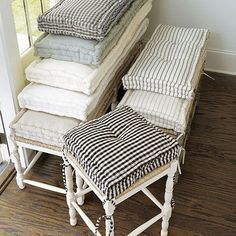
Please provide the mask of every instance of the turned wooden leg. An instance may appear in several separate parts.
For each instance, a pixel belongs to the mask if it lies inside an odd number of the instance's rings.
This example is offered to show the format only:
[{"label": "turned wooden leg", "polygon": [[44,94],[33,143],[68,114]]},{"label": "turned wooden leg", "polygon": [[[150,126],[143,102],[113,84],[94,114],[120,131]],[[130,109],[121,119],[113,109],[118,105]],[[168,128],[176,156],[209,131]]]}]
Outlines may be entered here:
[{"label": "turned wooden leg", "polygon": [[[83,188],[84,182],[80,175],[77,173],[76,174],[76,180],[77,190],[77,194],[79,194]],[[82,206],[84,203],[85,197],[84,195],[82,196],[77,198],[77,201],[78,205]]]},{"label": "turned wooden leg", "polygon": [[70,165],[66,165],[65,170],[66,183],[67,191],[66,197],[67,201],[67,203],[69,210],[70,223],[73,227],[74,226],[77,224],[76,211],[73,205],[72,206],[72,202],[76,202],[75,195],[73,188],[73,180],[72,169]]},{"label": "turned wooden leg", "polygon": [[162,211],[163,215],[162,219],[162,223],[161,236],[167,236],[168,232],[169,222],[170,216],[171,218],[172,210],[171,203],[173,195],[174,177],[175,174],[177,169],[177,161],[173,161],[175,162],[172,162],[169,173],[167,178],[165,192],[165,200]]},{"label": "turned wooden leg", "polygon": [[16,180],[17,184],[20,189],[24,189],[25,187],[25,185],[23,181],[24,179],[24,177],[21,164],[20,157],[17,144],[16,144],[14,140],[12,139],[13,150],[11,154],[11,157],[12,161],[14,164],[16,172]]},{"label": "turned wooden leg", "polygon": [[105,214],[106,212],[106,217],[105,221],[106,220],[105,224],[106,228],[106,236],[114,236],[114,220],[113,216],[115,208],[115,206],[114,201],[106,201],[105,205],[104,203]]}]

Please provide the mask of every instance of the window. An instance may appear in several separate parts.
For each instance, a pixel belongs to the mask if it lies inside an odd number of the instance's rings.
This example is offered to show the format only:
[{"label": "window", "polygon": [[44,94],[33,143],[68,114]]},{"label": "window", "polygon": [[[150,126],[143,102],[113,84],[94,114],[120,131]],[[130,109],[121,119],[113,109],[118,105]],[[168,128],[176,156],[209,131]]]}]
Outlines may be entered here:
[{"label": "window", "polygon": [[13,12],[14,16],[16,30],[19,49],[21,54],[23,53],[33,45],[35,41],[42,33],[43,32],[38,31],[37,26],[37,17],[42,13],[49,9],[55,2],[55,0],[13,0],[12,5]]}]

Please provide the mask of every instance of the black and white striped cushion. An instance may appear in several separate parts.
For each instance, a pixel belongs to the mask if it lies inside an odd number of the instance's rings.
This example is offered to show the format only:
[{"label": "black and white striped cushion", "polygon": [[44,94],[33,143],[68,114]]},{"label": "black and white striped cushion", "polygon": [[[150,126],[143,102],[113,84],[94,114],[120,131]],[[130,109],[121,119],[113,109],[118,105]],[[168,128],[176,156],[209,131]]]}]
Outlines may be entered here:
[{"label": "black and white striped cushion", "polygon": [[202,57],[205,51],[205,43],[208,35],[208,31],[204,29],[196,29],[177,27],[165,25],[159,25],[152,36],[150,40],[141,54],[128,73],[124,76],[123,81],[124,88],[129,89],[143,90],[161,93],[166,95],[179,97],[182,98],[191,98],[193,95],[196,81],[194,77],[198,62]]},{"label": "black and white striped cushion", "polygon": [[175,139],[166,134],[150,123],[128,106],[123,106],[107,114],[100,118],[83,124],[69,131],[64,137],[65,149],[74,155],[84,170],[101,191],[106,195],[108,199],[112,199],[124,191],[136,181],[160,166],[167,164],[178,156],[180,147]]},{"label": "black and white striped cushion", "polygon": [[105,0],[62,0],[52,8],[38,17],[38,26],[39,30],[54,34],[58,34],[74,36],[83,38],[87,39],[91,39],[102,40],[111,29],[122,16],[130,6],[130,4],[135,0]]}]

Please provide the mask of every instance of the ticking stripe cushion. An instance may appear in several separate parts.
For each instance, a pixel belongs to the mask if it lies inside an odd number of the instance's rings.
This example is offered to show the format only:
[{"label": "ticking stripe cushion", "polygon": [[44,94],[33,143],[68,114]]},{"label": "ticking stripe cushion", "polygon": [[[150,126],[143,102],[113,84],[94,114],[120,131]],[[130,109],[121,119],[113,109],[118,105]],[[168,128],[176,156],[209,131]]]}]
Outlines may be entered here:
[{"label": "ticking stripe cushion", "polygon": [[144,90],[161,93],[167,95],[183,98],[192,98],[194,91],[194,76],[197,65],[205,50],[205,44],[208,32],[206,29],[196,29],[176,27],[165,25],[159,25],[144,49],[135,63],[129,71],[127,75],[124,76],[123,81],[124,88],[129,89],[133,89]]},{"label": "ticking stripe cushion", "polygon": [[176,132],[184,133],[186,129],[192,101],[186,100],[187,99],[178,98],[161,94],[150,92],[138,90],[128,90],[121,101],[119,106],[128,105],[137,112],[142,115],[149,121],[157,126],[162,128],[174,130]]},{"label": "ticking stripe cushion", "polygon": [[129,9],[130,5],[134,0],[105,0],[62,0],[49,10],[44,13],[38,17],[38,26],[39,30],[44,31],[49,33],[58,34],[69,35],[89,39],[103,40],[103,39],[111,29],[115,25],[125,12]]},{"label": "ticking stripe cushion", "polygon": [[124,191],[136,181],[160,166],[167,164],[178,156],[180,147],[177,141],[154,126],[128,106],[122,106],[100,118],[83,124],[74,128],[64,135],[65,150],[71,153],[77,158],[78,162],[91,179],[104,194],[110,199],[115,197]]}]

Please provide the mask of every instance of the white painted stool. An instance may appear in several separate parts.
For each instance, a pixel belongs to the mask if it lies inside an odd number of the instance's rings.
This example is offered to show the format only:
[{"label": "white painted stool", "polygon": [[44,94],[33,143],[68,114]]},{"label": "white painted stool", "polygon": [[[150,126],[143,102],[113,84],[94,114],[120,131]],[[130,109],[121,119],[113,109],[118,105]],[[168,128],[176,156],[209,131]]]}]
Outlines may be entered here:
[{"label": "white painted stool", "polygon": [[[102,203],[105,211],[106,229],[106,236],[113,235],[115,231],[113,215],[115,210],[118,205],[141,190],[157,207],[161,209],[161,213],[152,218],[128,234],[133,236],[141,233],[157,221],[162,219],[162,224],[161,235],[165,236],[168,232],[169,221],[172,211],[171,203],[173,195],[174,176],[178,168],[178,158],[181,152],[181,148],[175,139],[164,133],[155,127],[146,123],[146,120],[140,116],[129,107],[121,107],[96,120],[83,124],[67,133],[64,137],[65,146],[64,149],[65,173],[67,192],[67,202],[69,209],[70,223],[73,227],[77,223],[76,214],[77,211],[81,217],[94,234],[101,235],[98,231],[98,227],[92,222],[79,205],[76,200],[78,197],[82,197],[89,192],[93,191]],[[164,196],[165,200],[164,204],[160,203],[147,188],[150,185],[165,176],[167,176],[166,187]],[[73,187],[73,168],[81,178],[80,182],[85,182],[86,188],[82,188],[75,193]],[[155,135],[156,139],[148,142],[149,134]],[[122,153],[129,145],[133,147],[126,154]],[[129,135],[134,131],[138,132],[138,136],[134,135]],[[124,158],[118,159],[121,154],[124,154]],[[106,146],[109,141],[113,144],[110,146]],[[115,174],[109,172],[110,167]],[[133,156],[135,150],[140,150]],[[145,127],[143,134],[142,127]],[[119,145],[116,144],[116,138]],[[113,149],[117,146],[117,150]],[[120,161],[124,162],[122,165]]]},{"label": "white painted stool", "polygon": [[[25,109],[22,109],[17,115],[14,120],[10,125],[11,131],[11,135],[12,143],[14,150],[11,154],[12,161],[14,162],[16,171],[16,178],[17,184],[20,189],[24,189],[26,184],[52,191],[59,193],[65,194],[66,192],[64,188],[62,188],[26,178],[27,173],[32,169],[35,164],[39,159],[43,153],[46,153],[57,156],[61,158],[63,157],[62,148],[63,144],[62,139],[63,134],[70,129],[82,123],[78,120],[70,118],[62,117],[41,112],[38,112]],[[28,149],[36,151],[36,155],[32,159],[24,171],[20,161],[19,151],[18,151],[19,147]]]}]

